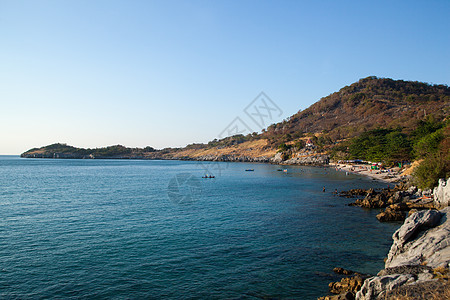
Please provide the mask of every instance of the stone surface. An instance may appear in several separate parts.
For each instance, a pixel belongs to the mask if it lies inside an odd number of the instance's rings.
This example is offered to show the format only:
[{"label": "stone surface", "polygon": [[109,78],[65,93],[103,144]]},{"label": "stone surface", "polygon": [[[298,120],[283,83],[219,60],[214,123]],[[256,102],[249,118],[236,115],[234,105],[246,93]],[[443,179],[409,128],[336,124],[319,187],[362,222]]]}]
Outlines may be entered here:
[{"label": "stone surface", "polygon": [[401,246],[407,242],[416,233],[422,229],[427,229],[427,228],[436,226],[439,221],[440,221],[442,214],[435,210],[429,210],[427,211],[420,211],[411,215],[406,219],[404,223],[393,235],[394,244],[400,245]]},{"label": "stone surface", "polygon": [[376,275],[379,276],[383,276],[397,274],[407,274],[418,275],[422,273],[427,273],[431,274],[432,270],[432,268],[427,266],[421,265],[403,265],[405,266],[400,266],[396,267],[388,268],[382,270]]},{"label": "stone surface", "polygon": [[450,177],[446,182],[444,179],[440,179],[439,182],[438,186],[433,190],[434,201],[434,205],[439,208],[441,208],[449,206],[450,198]]},{"label": "stone surface", "polygon": [[365,279],[365,278],[358,274],[358,275],[350,277],[343,278],[340,282],[331,282],[329,285],[330,292],[335,294],[339,294],[350,291],[351,292],[355,292],[359,290],[363,284]]},{"label": "stone surface", "polygon": [[383,295],[388,291],[395,289],[403,285],[414,282],[415,280],[414,276],[410,274],[392,274],[394,275],[378,276],[372,277],[366,280],[360,290],[356,294],[356,300],[362,300],[383,299]]},{"label": "stone surface", "polygon": [[274,157],[271,160],[272,163],[281,163],[283,161],[282,154],[283,153],[278,152],[280,153],[276,153]]},{"label": "stone surface", "polygon": [[[393,235],[394,241],[385,264],[386,269],[380,271],[377,276],[366,279],[360,290],[356,294],[356,299],[364,300],[371,299],[390,299],[396,296],[407,296],[411,299],[425,299],[435,292],[443,295],[449,291],[448,282],[436,280],[436,267],[448,271],[450,256],[450,207],[448,207],[440,211],[432,210],[416,212],[407,218],[404,223]],[[423,290],[428,289],[426,294]]]},{"label": "stone surface", "polygon": [[386,208],[384,212],[382,212],[375,217],[381,222],[386,222],[401,221],[405,220],[406,214],[405,210],[407,210],[407,206],[403,203],[398,203],[396,204],[392,204]]},{"label": "stone surface", "polygon": [[325,165],[329,163],[329,156],[327,155],[316,154],[316,155],[301,156],[297,157],[291,158],[283,162],[283,163],[288,164],[311,165]]},{"label": "stone surface", "polygon": [[[397,230],[392,237],[394,241],[385,264],[385,268],[407,265],[414,265],[427,263],[428,266],[435,267],[450,260],[450,223],[447,219],[447,215],[448,209],[441,212],[433,210],[426,211],[422,211],[415,213],[406,219],[404,225]],[[434,228],[430,228],[437,225],[441,221],[440,225]]]}]

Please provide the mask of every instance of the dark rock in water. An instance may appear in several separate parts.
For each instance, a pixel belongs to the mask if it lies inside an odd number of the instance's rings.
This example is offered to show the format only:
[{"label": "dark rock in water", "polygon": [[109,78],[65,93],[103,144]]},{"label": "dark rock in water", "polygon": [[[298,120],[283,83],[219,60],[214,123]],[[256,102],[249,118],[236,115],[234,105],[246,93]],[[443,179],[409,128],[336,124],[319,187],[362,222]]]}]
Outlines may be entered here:
[{"label": "dark rock in water", "polygon": [[354,271],[349,270],[338,267],[337,267],[333,269],[333,272],[337,274],[347,275],[351,275],[355,273]]},{"label": "dark rock in water", "polygon": [[406,211],[408,210],[408,206],[406,204],[402,203],[397,203],[399,204],[393,204],[387,207],[384,212],[382,212],[375,217],[381,222],[389,222],[400,221],[404,221],[407,215]]},{"label": "dark rock in water", "polygon": [[402,221],[405,219],[405,215],[403,212],[399,211],[394,211],[396,210],[390,211],[392,210],[387,210],[383,212],[382,212],[375,217],[381,222],[389,222]]},{"label": "dark rock in water", "polygon": [[355,200],[356,201],[350,205],[353,206],[358,206],[368,208],[383,208],[393,204],[400,203],[403,199],[400,192],[388,189],[384,189],[378,192],[372,189],[368,189],[365,196],[363,199],[359,199]]},{"label": "dark rock in water", "polygon": [[366,196],[368,191],[369,190],[363,189],[350,189],[352,190],[344,191],[340,192],[338,196],[350,198],[354,198],[358,196]]},{"label": "dark rock in water", "polygon": [[356,293],[361,287],[363,284],[366,277],[360,274],[357,274],[357,275],[350,277],[343,278],[340,282],[331,282],[329,285],[330,292],[334,294],[340,294],[346,292],[352,292]]},{"label": "dark rock in water", "polygon": [[368,193],[366,197],[363,199],[357,199],[354,203],[354,205],[363,207],[368,208],[383,208],[387,206],[388,205],[386,195],[384,194],[370,194]]}]

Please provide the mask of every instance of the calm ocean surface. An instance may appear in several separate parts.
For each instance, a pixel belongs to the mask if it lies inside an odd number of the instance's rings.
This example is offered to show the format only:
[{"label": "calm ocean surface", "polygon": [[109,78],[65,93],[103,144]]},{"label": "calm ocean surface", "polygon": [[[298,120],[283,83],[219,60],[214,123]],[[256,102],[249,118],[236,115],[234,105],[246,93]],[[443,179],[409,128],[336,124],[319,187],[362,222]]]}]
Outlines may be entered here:
[{"label": "calm ocean surface", "polygon": [[[337,266],[374,274],[381,268],[391,243],[391,235],[400,225],[379,223],[375,217],[377,211],[345,206],[352,200],[334,196],[332,191],[361,187],[385,187],[383,183],[325,168],[287,167],[289,173],[279,172],[276,165],[237,163],[205,163],[170,161],[21,159],[13,156],[0,156],[0,298],[163,298],[237,298],[254,299],[265,298],[314,299],[327,293],[329,281],[340,279],[332,274],[332,268]],[[204,166],[216,175],[216,179],[202,179]],[[255,172],[244,172],[251,167]]]}]

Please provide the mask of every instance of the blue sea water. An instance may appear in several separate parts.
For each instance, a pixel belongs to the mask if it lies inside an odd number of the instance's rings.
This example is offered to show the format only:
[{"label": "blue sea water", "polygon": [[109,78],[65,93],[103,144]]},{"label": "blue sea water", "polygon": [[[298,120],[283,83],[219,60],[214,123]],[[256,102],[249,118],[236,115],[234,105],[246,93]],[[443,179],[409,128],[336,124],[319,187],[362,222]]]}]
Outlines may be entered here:
[{"label": "blue sea water", "polygon": [[[327,293],[329,281],[340,280],[330,271],[337,266],[374,274],[381,268],[391,243],[391,235],[400,225],[380,223],[374,218],[378,211],[346,206],[352,199],[337,197],[331,192],[358,187],[384,187],[384,184],[356,175],[348,175],[329,168],[287,167],[288,173],[276,171],[280,166],[264,164],[230,163],[204,163],[175,161],[22,159],[14,156],[0,156],[0,298],[97,298],[113,298],[242,299],[276,298],[285,299],[314,299]],[[212,179],[201,179],[205,172],[217,175]]]}]

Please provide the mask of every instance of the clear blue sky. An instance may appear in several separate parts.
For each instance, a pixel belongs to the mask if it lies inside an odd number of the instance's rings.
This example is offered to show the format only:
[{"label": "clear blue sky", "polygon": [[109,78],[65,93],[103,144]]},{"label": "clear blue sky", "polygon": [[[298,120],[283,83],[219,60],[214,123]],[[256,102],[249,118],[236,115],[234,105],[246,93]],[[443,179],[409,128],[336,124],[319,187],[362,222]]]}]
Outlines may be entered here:
[{"label": "clear blue sky", "polygon": [[273,121],[279,121],[310,105],[342,87],[369,75],[444,84],[450,84],[450,1],[215,1],[8,1],[0,0],[0,154],[18,154],[33,147],[62,142],[81,147],[97,147],[118,144],[132,147],[149,145],[158,148],[184,145],[194,142],[206,142],[216,137],[263,90],[283,111],[283,115]]}]

